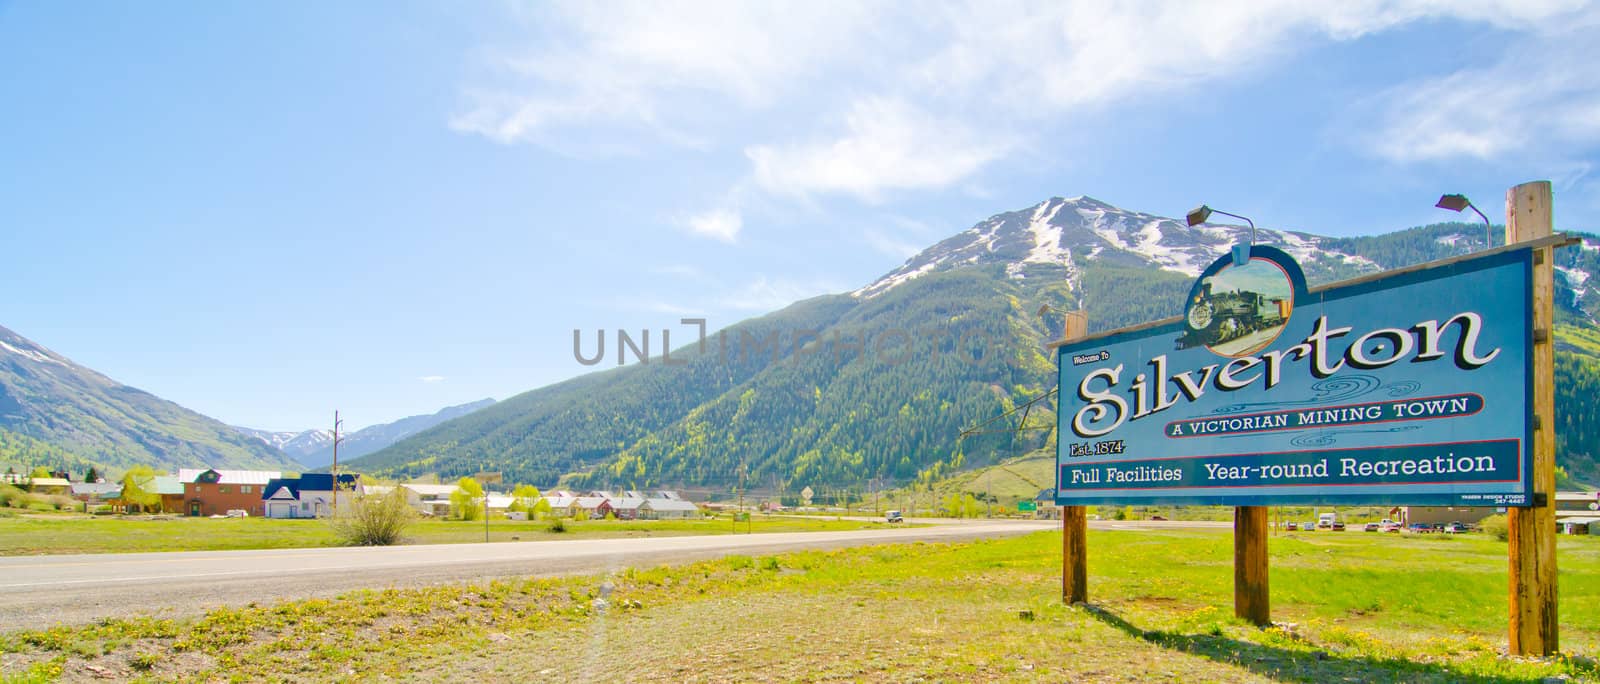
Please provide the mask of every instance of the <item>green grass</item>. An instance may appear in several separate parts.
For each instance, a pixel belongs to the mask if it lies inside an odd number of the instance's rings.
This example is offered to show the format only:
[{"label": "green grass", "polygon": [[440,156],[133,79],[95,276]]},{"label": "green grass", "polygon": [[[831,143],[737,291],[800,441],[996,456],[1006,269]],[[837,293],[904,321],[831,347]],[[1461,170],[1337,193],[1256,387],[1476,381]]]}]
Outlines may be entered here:
[{"label": "green grass", "polygon": [[360,591],[333,599],[223,608],[195,620],[133,619],[0,635],[6,679],[86,678],[97,671],[118,679],[430,678],[449,681],[517,679],[538,672],[622,680],[1250,681],[1356,681],[1537,682],[1548,676],[1600,682],[1600,539],[1560,539],[1562,655],[1547,659],[1508,658],[1500,653],[1505,641],[1505,545],[1482,538],[1349,535],[1282,536],[1271,539],[1273,617],[1294,626],[1259,630],[1231,618],[1231,536],[1203,529],[1143,532],[1095,530],[1089,538],[1091,608],[1060,605],[1059,536],[1051,533],[961,545],[894,545],[626,570],[603,576],[516,580],[409,590]]},{"label": "green grass", "polygon": [[[341,545],[331,529],[324,521],[253,518],[115,518],[52,514],[0,517],[0,555],[193,551],[324,547]],[[550,533],[546,521],[491,520],[489,527],[489,541],[519,541],[716,534],[733,533],[736,529],[730,518],[697,520],[625,521],[566,521],[566,533]],[[482,521],[420,520],[405,533],[409,543],[434,544],[483,542],[485,527]],[[853,530],[872,527],[878,524],[842,520],[758,515],[736,526],[739,533]]]}]

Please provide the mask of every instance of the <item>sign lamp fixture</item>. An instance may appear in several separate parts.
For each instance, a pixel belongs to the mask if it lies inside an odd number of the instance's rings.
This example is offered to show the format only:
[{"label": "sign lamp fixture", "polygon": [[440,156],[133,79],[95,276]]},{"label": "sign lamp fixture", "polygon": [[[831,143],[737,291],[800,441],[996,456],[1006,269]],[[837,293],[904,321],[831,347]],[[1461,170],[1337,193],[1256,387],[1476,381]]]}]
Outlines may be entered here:
[{"label": "sign lamp fixture", "polygon": [[1227,216],[1243,220],[1251,227],[1250,237],[1246,240],[1234,245],[1232,250],[1233,262],[1234,266],[1242,266],[1250,261],[1250,248],[1254,241],[1256,232],[1256,228],[1252,220],[1247,217],[1213,209],[1203,204],[1188,212],[1186,218],[1188,226],[1192,227],[1206,222],[1213,213]]},{"label": "sign lamp fixture", "polygon": [[1482,218],[1486,227],[1486,249],[1492,248],[1492,225],[1487,217],[1465,196],[1461,194],[1446,194],[1441,196],[1435,207],[1460,212],[1469,207]]}]

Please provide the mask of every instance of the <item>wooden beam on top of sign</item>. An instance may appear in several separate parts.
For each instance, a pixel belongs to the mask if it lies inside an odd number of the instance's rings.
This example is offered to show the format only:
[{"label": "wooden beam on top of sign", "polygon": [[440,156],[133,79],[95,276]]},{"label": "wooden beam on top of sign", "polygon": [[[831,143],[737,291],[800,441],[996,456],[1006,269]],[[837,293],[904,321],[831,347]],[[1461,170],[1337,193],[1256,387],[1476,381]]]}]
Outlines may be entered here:
[{"label": "wooden beam on top of sign", "polygon": [[[1063,599],[1066,604],[1086,603],[1088,599],[1087,585],[1086,506],[1062,506],[1063,571],[1062,586]],[[1068,340],[1084,337],[1087,333],[1087,315],[1083,310],[1066,314],[1064,337]],[[1060,487],[1059,463],[1058,459],[1057,487]]]},{"label": "wooden beam on top of sign", "polygon": [[1264,506],[1243,506],[1235,508],[1234,541],[1235,557],[1234,561],[1235,577],[1234,587],[1236,616],[1259,626],[1270,625],[1270,605],[1267,546],[1269,534],[1268,519],[1268,508]]},{"label": "wooden beam on top of sign", "polygon": [[[1553,346],[1548,334],[1536,337],[1532,351],[1533,362],[1532,397],[1533,444],[1528,445],[1533,457],[1531,506],[1509,508],[1509,593],[1510,605],[1509,650],[1511,654],[1549,656],[1558,650],[1557,570],[1555,548],[1555,434],[1553,378]],[[1551,182],[1535,181],[1509,188],[1506,199],[1506,242],[1511,245],[1547,238],[1553,233]],[[1553,245],[1536,250],[1531,283],[1534,331],[1549,331],[1553,323]]]},{"label": "wooden beam on top of sign", "polygon": [[[1388,278],[1398,275],[1447,266],[1464,261],[1481,258],[1503,252],[1521,249],[1549,250],[1544,248],[1561,248],[1580,244],[1582,239],[1564,234],[1552,234],[1545,237],[1466,254],[1329,283],[1308,287],[1308,293],[1316,293]],[[1068,338],[1046,343],[1044,348],[1051,350],[1073,343],[1104,338],[1163,326],[1182,321],[1182,315],[1170,317],[1110,330],[1102,331],[1079,338]]]}]

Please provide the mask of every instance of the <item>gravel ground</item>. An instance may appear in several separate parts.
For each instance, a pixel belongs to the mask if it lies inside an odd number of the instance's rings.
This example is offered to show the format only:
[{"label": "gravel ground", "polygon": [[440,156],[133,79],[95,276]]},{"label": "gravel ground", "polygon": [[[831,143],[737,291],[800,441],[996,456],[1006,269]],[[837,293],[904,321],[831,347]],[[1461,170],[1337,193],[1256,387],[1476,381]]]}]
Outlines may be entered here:
[{"label": "gravel ground", "polygon": [[0,607],[0,621],[18,628],[90,622],[100,618],[145,615],[177,617],[198,615],[214,607],[332,596],[362,588],[412,587],[443,583],[472,582],[510,576],[550,576],[604,572],[622,567],[684,562],[735,554],[752,555],[886,543],[957,541],[1020,534],[1055,528],[1055,522],[1005,521],[847,532],[795,533],[387,547],[29,557],[0,558],[0,589],[8,598]]}]

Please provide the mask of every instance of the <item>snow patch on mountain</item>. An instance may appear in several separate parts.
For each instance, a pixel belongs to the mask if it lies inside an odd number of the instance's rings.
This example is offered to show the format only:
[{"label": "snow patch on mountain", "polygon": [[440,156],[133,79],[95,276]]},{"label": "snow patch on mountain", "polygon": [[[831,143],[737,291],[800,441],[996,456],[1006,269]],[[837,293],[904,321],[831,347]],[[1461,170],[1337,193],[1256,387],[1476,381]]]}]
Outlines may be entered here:
[{"label": "snow patch on mountain", "polygon": [[48,363],[65,366],[68,364],[45,353],[31,349],[22,348],[9,344],[3,340],[0,340],[0,349],[10,352],[37,362]]},{"label": "snow patch on mountain", "polygon": [[[1107,259],[1118,264],[1143,263],[1162,270],[1193,276],[1229,252],[1231,246],[1245,240],[1280,248],[1308,269],[1326,276],[1332,272],[1344,276],[1381,271],[1396,264],[1380,264],[1370,258],[1331,248],[1338,240],[1305,233],[1222,224],[1187,225],[1185,221],[1121,209],[1089,197],[1053,198],[1022,210],[997,214],[915,255],[898,268],[850,294],[857,298],[873,298],[917,277],[970,265],[1003,264],[1005,276],[1016,281],[1028,277],[1035,265],[1050,265],[1066,269],[1067,283],[1075,285],[1079,264]],[[1473,241],[1468,234],[1456,233],[1437,238],[1438,242],[1452,247],[1469,247]],[[1600,249],[1600,244],[1585,242],[1584,249]]]}]

